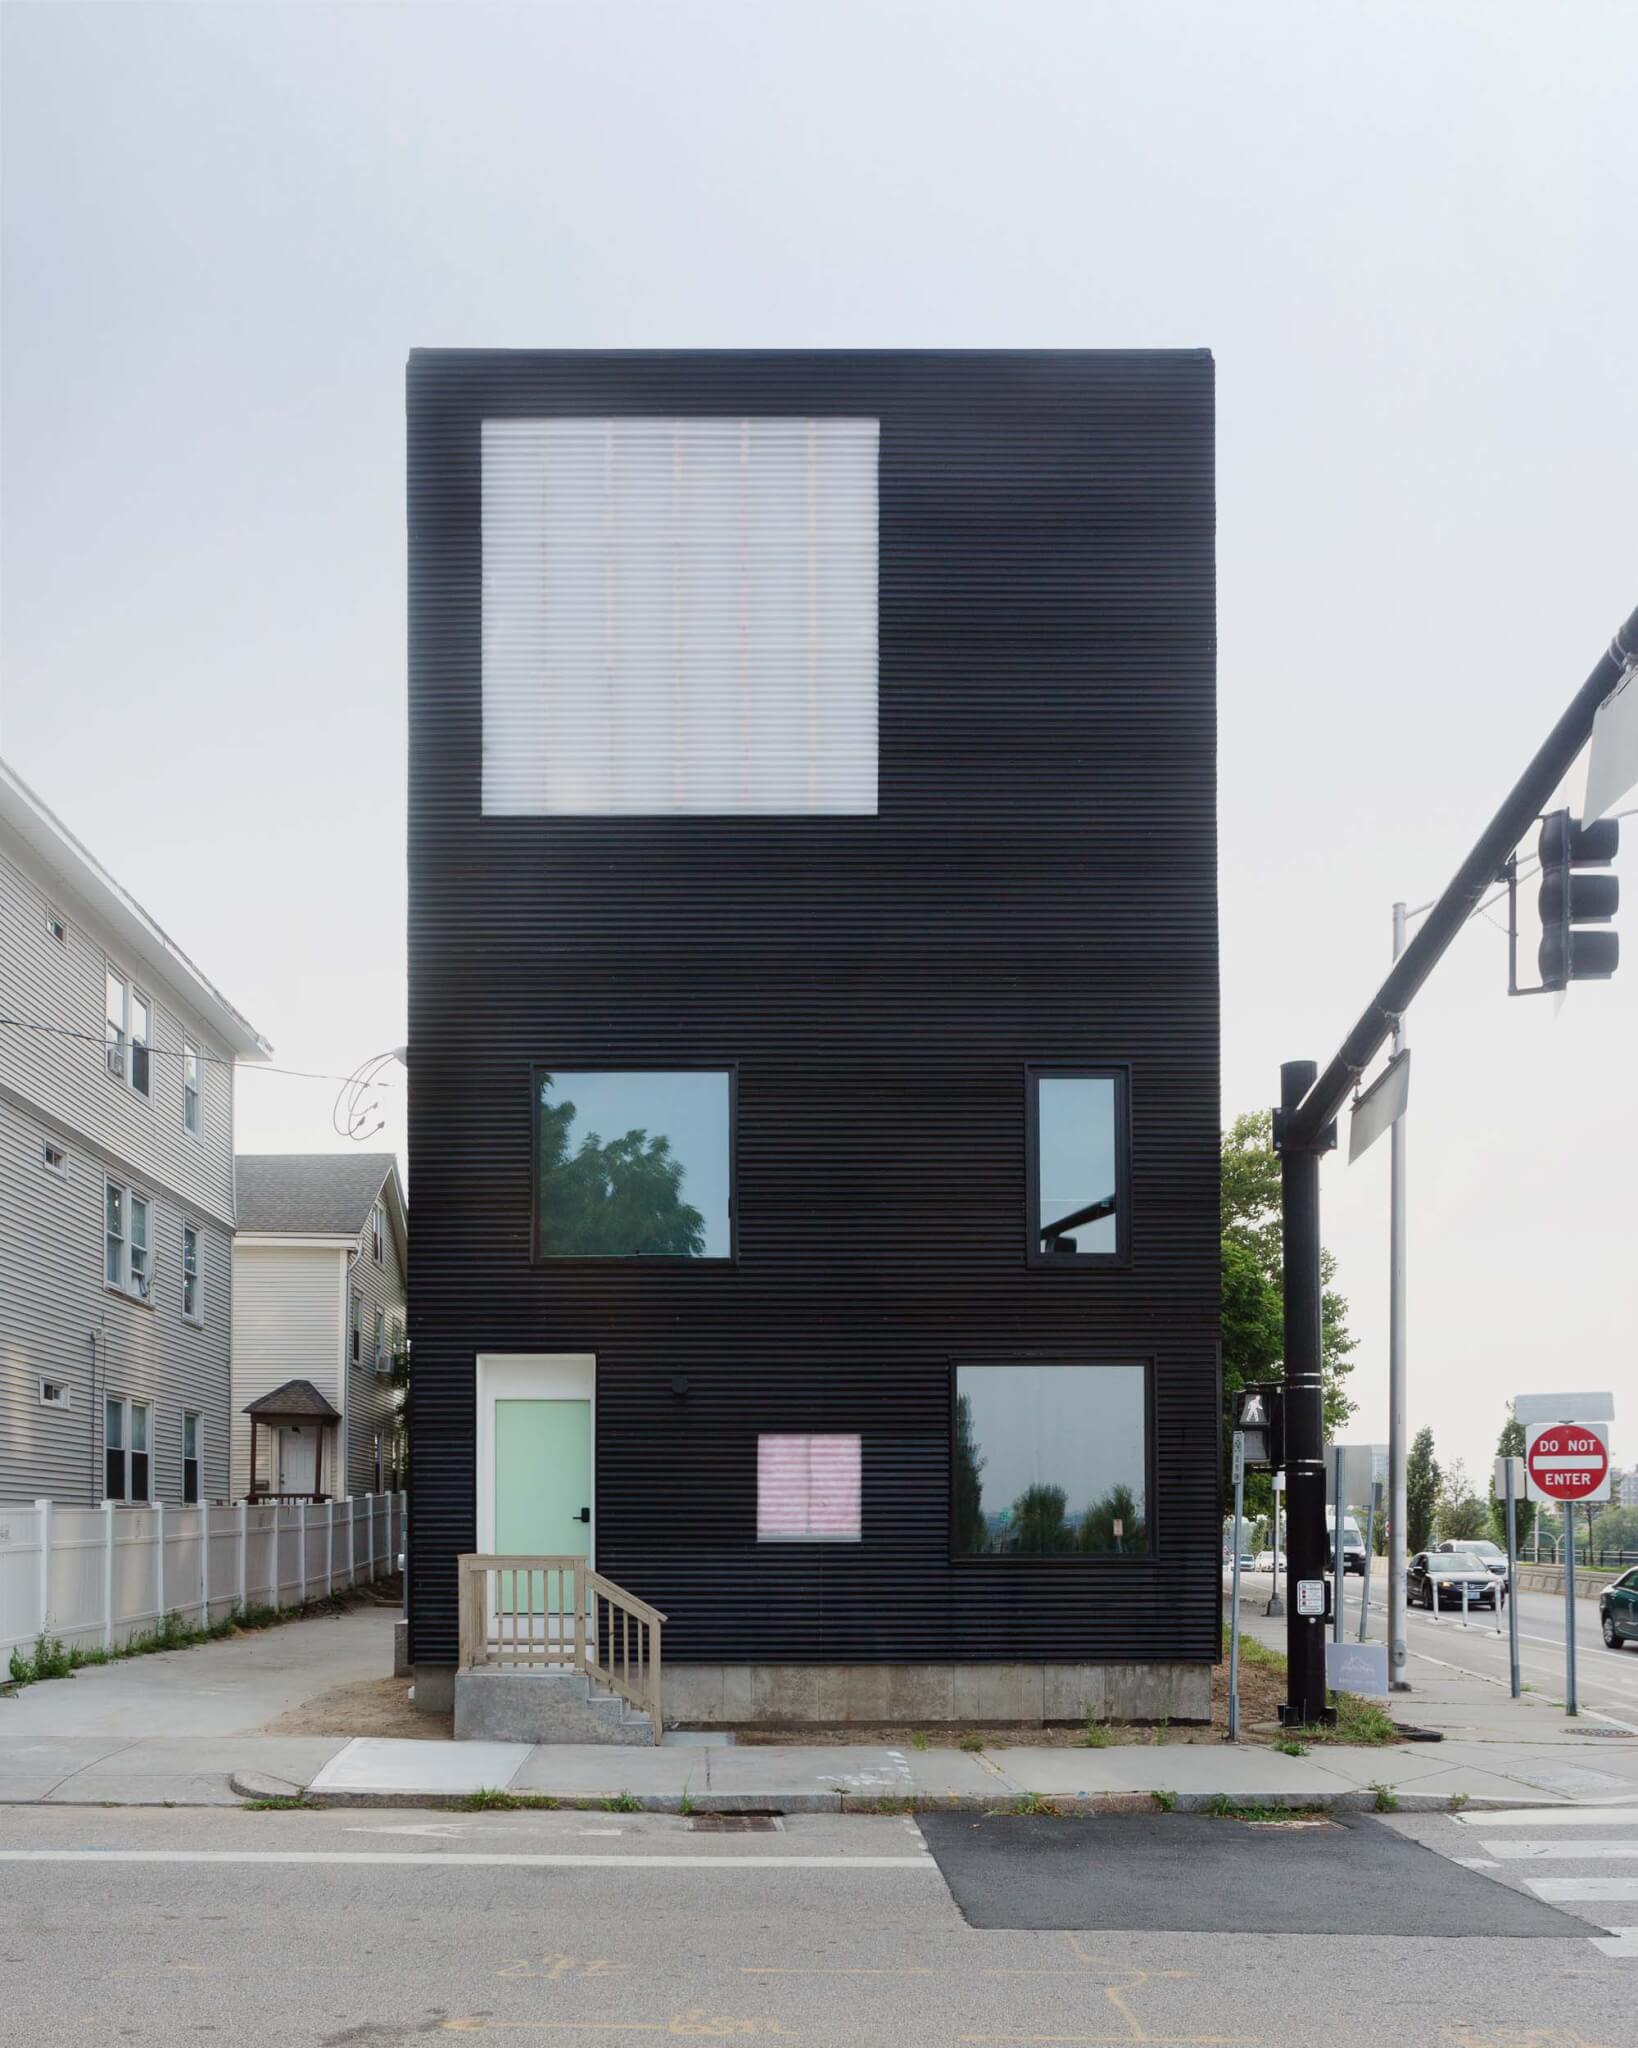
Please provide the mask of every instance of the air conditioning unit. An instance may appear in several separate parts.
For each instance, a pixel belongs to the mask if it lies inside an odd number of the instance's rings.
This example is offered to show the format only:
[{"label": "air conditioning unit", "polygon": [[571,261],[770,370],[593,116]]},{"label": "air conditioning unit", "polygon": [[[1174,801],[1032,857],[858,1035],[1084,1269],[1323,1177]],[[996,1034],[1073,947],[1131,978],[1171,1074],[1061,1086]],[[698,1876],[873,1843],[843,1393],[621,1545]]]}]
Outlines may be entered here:
[{"label": "air conditioning unit", "polygon": [[107,1069],[110,1075],[117,1079],[124,1079],[124,1059],[122,1046],[116,1043],[108,1043],[105,1054]]},{"label": "air conditioning unit", "polygon": [[146,1300],[151,1292],[152,1278],[151,1273],[133,1273],[132,1277],[134,1290],[140,1298]]}]

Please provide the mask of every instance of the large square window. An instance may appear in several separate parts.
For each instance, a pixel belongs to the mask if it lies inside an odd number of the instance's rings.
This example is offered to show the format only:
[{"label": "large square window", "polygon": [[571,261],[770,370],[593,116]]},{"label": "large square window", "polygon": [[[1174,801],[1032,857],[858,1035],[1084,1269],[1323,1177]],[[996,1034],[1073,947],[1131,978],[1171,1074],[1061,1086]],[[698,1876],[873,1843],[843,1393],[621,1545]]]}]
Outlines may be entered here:
[{"label": "large square window", "polygon": [[607,1258],[727,1259],[732,1256],[731,1122],[733,1077],[728,1069],[571,1071],[535,1069],[535,1253],[537,1258]]},{"label": "large square window", "polygon": [[1127,1076],[1124,1068],[1030,1068],[1027,1075],[1028,1189],[1029,1262],[1051,1267],[1125,1263],[1128,1255],[1128,1137]]},{"label": "large square window", "polygon": [[1148,1553],[1149,1372],[1145,1363],[1018,1362],[964,1362],[955,1367],[952,1550],[956,1558],[1103,1558]]},{"label": "large square window", "polygon": [[875,814],[877,807],[878,569],[878,421],[840,418],[554,417],[482,422],[482,805],[485,815]]}]

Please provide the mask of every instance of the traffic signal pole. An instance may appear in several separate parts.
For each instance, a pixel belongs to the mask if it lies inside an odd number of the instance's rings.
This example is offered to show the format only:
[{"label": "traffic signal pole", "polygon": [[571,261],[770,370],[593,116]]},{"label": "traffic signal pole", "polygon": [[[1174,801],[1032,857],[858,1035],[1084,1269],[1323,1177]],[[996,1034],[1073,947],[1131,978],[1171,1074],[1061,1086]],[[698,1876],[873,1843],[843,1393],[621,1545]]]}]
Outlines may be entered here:
[{"label": "traffic signal pole", "polygon": [[1326,1541],[1321,1354],[1319,1161],[1334,1143],[1334,1120],[1391,1032],[1586,744],[1598,709],[1638,658],[1638,615],[1635,608],[1559,718],[1321,1075],[1310,1061],[1287,1062],[1281,1069],[1281,1103],[1273,1124],[1282,1167],[1283,1277],[1287,1486],[1287,1546],[1290,1592],[1286,1720],[1302,1722],[1320,1719],[1325,1706],[1323,1623],[1300,1613],[1302,1581],[1323,1581]]}]

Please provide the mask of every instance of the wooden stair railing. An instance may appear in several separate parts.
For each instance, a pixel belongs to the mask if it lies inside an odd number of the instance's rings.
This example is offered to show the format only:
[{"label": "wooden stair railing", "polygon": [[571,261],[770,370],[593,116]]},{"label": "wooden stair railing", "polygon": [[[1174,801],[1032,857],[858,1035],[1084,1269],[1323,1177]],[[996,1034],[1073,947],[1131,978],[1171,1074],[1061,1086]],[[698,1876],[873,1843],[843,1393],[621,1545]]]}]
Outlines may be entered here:
[{"label": "wooden stair railing", "polygon": [[460,1668],[585,1672],[649,1718],[656,1744],[662,1736],[662,1631],[665,1615],[590,1568],[583,1558],[556,1556],[462,1554],[458,1559]]}]

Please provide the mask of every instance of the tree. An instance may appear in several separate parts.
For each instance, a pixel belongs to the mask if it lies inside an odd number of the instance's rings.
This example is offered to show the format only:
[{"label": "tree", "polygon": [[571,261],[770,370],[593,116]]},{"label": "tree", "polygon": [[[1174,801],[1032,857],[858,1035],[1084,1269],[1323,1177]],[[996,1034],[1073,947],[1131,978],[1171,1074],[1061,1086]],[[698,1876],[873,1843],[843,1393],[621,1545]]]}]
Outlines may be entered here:
[{"label": "tree", "polygon": [[1442,1473],[1434,1455],[1434,1440],[1431,1428],[1423,1428],[1414,1439],[1407,1459],[1406,1472],[1406,1534],[1408,1551],[1413,1554],[1427,1548],[1430,1539],[1433,1514],[1441,1491]]},{"label": "tree", "polygon": [[[1084,1510],[1078,1535],[1078,1549],[1086,1555],[1102,1555],[1143,1549],[1147,1540],[1144,1520],[1130,1487],[1118,1483],[1108,1494]],[[1113,1527],[1117,1520],[1122,1524],[1118,1537]]]},{"label": "tree", "polygon": [[1488,1509],[1477,1497],[1469,1480],[1462,1460],[1456,1459],[1444,1473],[1438,1494],[1436,1514],[1440,1539],[1460,1541],[1484,1537],[1488,1521]]},{"label": "tree", "polygon": [[1063,1488],[1052,1484],[1038,1483],[1029,1487],[1013,1504],[1009,1547],[1025,1555],[1056,1555],[1071,1549],[1070,1534],[1066,1526],[1067,1497]]},{"label": "tree", "polygon": [[[1272,1147],[1272,1115],[1267,1110],[1239,1115],[1223,1137],[1221,1151],[1222,1244],[1222,1295],[1221,1328],[1225,1414],[1225,1473],[1235,1394],[1246,1383],[1276,1375],[1283,1360],[1282,1296],[1282,1222],[1279,1160]],[[1354,1410],[1343,1386],[1358,1342],[1347,1329],[1347,1302],[1334,1287],[1334,1255],[1322,1250],[1322,1375],[1325,1435],[1332,1440]],[[1257,1489],[1259,1506],[1266,1497],[1266,1480]],[[1253,1487],[1248,1477],[1248,1503]]]},{"label": "tree", "polygon": [[702,1256],[706,1246],[703,1214],[681,1198],[686,1165],[672,1155],[669,1138],[636,1128],[605,1143],[597,1132],[588,1132],[571,1155],[570,1140],[576,1113],[574,1102],[551,1100],[551,1076],[542,1075],[539,1117],[539,1229],[542,1246],[553,1256]]},{"label": "tree", "polygon": [[976,1555],[989,1549],[988,1529],[982,1506],[981,1475],[987,1460],[977,1451],[973,1437],[970,1395],[960,1395],[957,1402],[957,1422],[955,1488],[955,1523],[958,1552]]},{"label": "tree", "polygon": [[1592,1535],[1595,1549],[1638,1552],[1638,1507],[1606,1506],[1595,1516]]},{"label": "tree", "polygon": [[[1517,1550],[1522,1554],[1531,1536],[1536,1511],[1535,1504],[1524,1498],[1522,1487],[1516,1490],[1515,1523]],[[1525,1428],[1510,1413],[1497,1442],[1497,1455],[1523,1457],[1526,1447]],[[1489,1520],[1491,1537],[1501,1548],[1507,1546],[1505,1495],[1497,1495],[1493,1473],[1489,1490]]]}]

